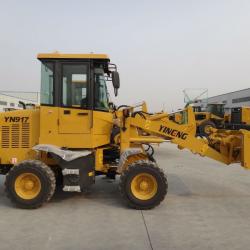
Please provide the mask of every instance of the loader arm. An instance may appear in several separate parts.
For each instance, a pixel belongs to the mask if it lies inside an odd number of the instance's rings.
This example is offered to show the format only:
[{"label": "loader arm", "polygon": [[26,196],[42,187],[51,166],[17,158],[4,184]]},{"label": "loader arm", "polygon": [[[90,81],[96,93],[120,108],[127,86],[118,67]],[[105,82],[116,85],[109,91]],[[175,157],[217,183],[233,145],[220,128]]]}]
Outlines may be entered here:
[{"label": "loader arm", "polygon": [[[138,129],[144,131],[152,136],[165,139],[177,144],[179,149],[188,149],[193,153],[208,157],[226,164],[237,163],[241,163],[242,166],[246,168],[250,168],[250,160],[248,154],[246,153],[250,143],[250,133],[246,131],[242,131],[218,130],[214,129],[209,139],[196,137],[196,127],[194,114],[192,108],[188,107],[184,112],[185,121],[181,124],[176,123],[173,121],[169,120],[167,113],[162,113],[150,115],[150,114],[139,115],[138,111],[136,115],[128,115],[124,121],[123,127],[121,130],[121,151],[143,140],[137,133]],[[144,137],[145,142],[148,137]],[[148,138],[152,140],[152,137]]]}]

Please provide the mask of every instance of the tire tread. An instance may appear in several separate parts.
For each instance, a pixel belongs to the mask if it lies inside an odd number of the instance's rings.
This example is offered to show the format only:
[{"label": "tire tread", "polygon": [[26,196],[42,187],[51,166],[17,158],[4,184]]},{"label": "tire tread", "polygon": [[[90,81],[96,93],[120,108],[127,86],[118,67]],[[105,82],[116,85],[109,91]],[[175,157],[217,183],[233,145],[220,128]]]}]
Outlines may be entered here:
[{"label": "tire tread", "polygon": [[[129,207],[139,210],[146,210],[151,209],[159,205],[164,199],[167,193],[168,187],[167,177],[162,169],[158,167],[158,165],[154,162],[147,160],[138,160],[140,161],[136,161],[129,165],[127,169],[121,174],[120,178],[119,189],[122,197],[126,202]],[[129,174],[137,168],[142,167],[146,167],[144,166],[152,168],[157,171],[163,181],[165,188],[162,193],[160,197],[154,204],[146,206],[141,206],[134,203],[127,197],[126,190],[126,180]]]}]

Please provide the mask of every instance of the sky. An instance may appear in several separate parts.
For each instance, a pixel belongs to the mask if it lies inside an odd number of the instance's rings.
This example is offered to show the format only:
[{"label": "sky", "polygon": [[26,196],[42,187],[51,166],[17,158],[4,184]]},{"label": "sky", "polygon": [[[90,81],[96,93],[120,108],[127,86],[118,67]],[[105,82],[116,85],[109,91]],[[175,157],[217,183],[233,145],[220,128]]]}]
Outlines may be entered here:
[{"label": "sky", "polygon": [[0,0],[0,53],[1,57],[0,68],[0,91],[40,91],[40,64],[36,57],[38,53],[42,53],[58,51],[62,53],[105,53],[109,55],[113,63],[117,64],[120,75],[121,85],[118,98],[111,95],[114,102],[120,104],[133,104],[142,101],[146,101],[150,111],[159,111],[164,109],[169,112],[183,107],[184,101],[183,89],[208,89],[208,97],[250,87],[250,0],[150,0],[128,0],[124,1],[114,0],[99,1],[95,0],[45,0],[41,1],[29,0]]}]

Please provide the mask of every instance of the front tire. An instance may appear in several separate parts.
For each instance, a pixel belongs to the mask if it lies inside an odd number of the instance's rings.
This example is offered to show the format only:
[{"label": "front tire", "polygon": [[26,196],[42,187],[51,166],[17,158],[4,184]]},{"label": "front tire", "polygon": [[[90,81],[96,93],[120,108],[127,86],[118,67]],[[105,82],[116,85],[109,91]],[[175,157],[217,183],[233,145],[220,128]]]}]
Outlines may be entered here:
[{"label": "front tire", "polygon": [[201,125],[200,123],[199,130],[199,134],[200,136],[209,137],[210,134],[209,129],[210,127],[215,128],[216,128],[216,127],[215,123],[209,120],[208,121],[204,121]]},{"label": "front tire", "polygon": [[43,205],[44,203],[49,201],[52,197],[55,191],[56,183],[55,175],[53,171],[45,164],[37,160],[28,160],[20,163],[12,168],[6,176],[5,184],[5,188],[7,195],[14,204],[19,207],[28,209],[37,208]]},{"label": "front tire", "polygon": [[120,184],[119,188],[122,196],[130,207],[143,210],[152,208],[160,204],[164,199],[167,193],[168,186],[167,179],[163,171],[152,162],[141,160],[143,161],[138,161],[128,166],[127,170],[122,173],[120,179]]}]

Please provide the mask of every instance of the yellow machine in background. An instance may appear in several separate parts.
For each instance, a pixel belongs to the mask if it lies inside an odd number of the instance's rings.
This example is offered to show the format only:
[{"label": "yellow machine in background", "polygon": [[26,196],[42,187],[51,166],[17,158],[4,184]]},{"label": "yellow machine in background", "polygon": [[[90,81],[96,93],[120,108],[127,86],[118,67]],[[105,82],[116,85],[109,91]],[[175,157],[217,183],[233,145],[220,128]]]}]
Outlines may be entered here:
[{"label": "yellow machine in background", "polygon": [[[250,107],[244,107],[232,108],[231,111],[226,113],[224,109],[225,104],[221,103],[211,103],[207,104],[207,108],[202,110],[201,107],[194,104],[192,105],[195,116],[196,123],[197,129],[197,136],[203,136],[208,137],[212,131],[211,128],[236,130],[243,129],[250,130]],[[177,112],[169,115],[170,119],[178,123],[182,123],[182,110]]]},{"label": "yellow machine in background", "polygon": [[244,106],[242,107],[232,108],[231,112],[229,114],[225,114],[224,119],[224,127],[228,129],[234,129],[238,130],[241,129],[245,129],[250,130],[250,107],[246,107]]},{"label": "yellow machine in background", "polygon": [[202,111],[200,107],[193,107],[195,114],[195,118],[197,126],[197,134],[201,135],[202,136],[208,136],[209,134],[209,128],[213,127],[214,128],[222,128],[224,123],[224,113],[225,115],[224,108],[225,104],[215,103],[209,103],[211,104],[207,104],[207,107],[205,111]]},{"label": "yellow machine in background", "polygon": [[194,107],[197,129],[197,134],[201,135],[202,136],[209,136],[210,132],[210,128],[225,129],[237,130],[242,129],[250,130],[250,107],[242,107],[232,108],[229,113],[226,113],[224,109],[225,104],[215,103],[211,103],[207,105],[207,110],[202,112],[203,111],[196,111]]},{"label": "yellow machine in background", "polygon": [[[200,106],[195,105],[197,104],[193,104],[192,106],[195,116],[196,125],[197,129],[197,135],[202,136],[209,136],[210,132],[210,128],[223,128],[225,118],[224,117],[224,104],[210,104],[206,105],[208,106],[206,110],[202,110]],[[182,123],[182,111],[180,111],[174,113],[170,115],[170,119],[178,123]]]},{"label": "yellow machine in background", "polygon": [[106,81],[112,81],[115,93],[117,96],[120,83],[116,65],[111,64],[107,55],[99,54],[39,54],[38,58],[42,63],[41,84],[41,105],[30,109],[14,111],[0,113],[0,173],[6,175],[5,185],[7,194],[11,201],[18,206],[24,208],[36,208],[49,201],[54,194],[56,185],[62,183],[62,189],[67,192],[79,192],[90,187],[95,181],[95,175],[105,175],[111,179],[120,174],[120,191],[125,201],[132,207],[138,209],[149,209],[155,207],[164,199],[168,187],[166,175],[157,165],[152,152],[147,151],[145,147],[150,147],[154,143],[161,143],[168,140],[178,145],[179,149],[186,148],[200,155],[209,157],[226,164],[239,163],[246,168],[250,168],[250,157],[249,153],[250,139],[250,132],[245,130],[235,131],[210,129],[211,134],[209,140],[196,137],[196,120],[192,107],[185,108],[178,123],[170,119],[169,115],[163,112],[154,114],[149,114],[145,103],[134,106],[124,105],[117,107],[109,101]]},{"label": "yellow machine in background", "polygon": [[[241,114],[240,118],[241,118],[240,122],[246,124],[246,125],[250,125],[250,107],[241,107],[240,109],[239,107],[237,111],[242,113]],[[236,113],[236,110],[235,111]]]}]

